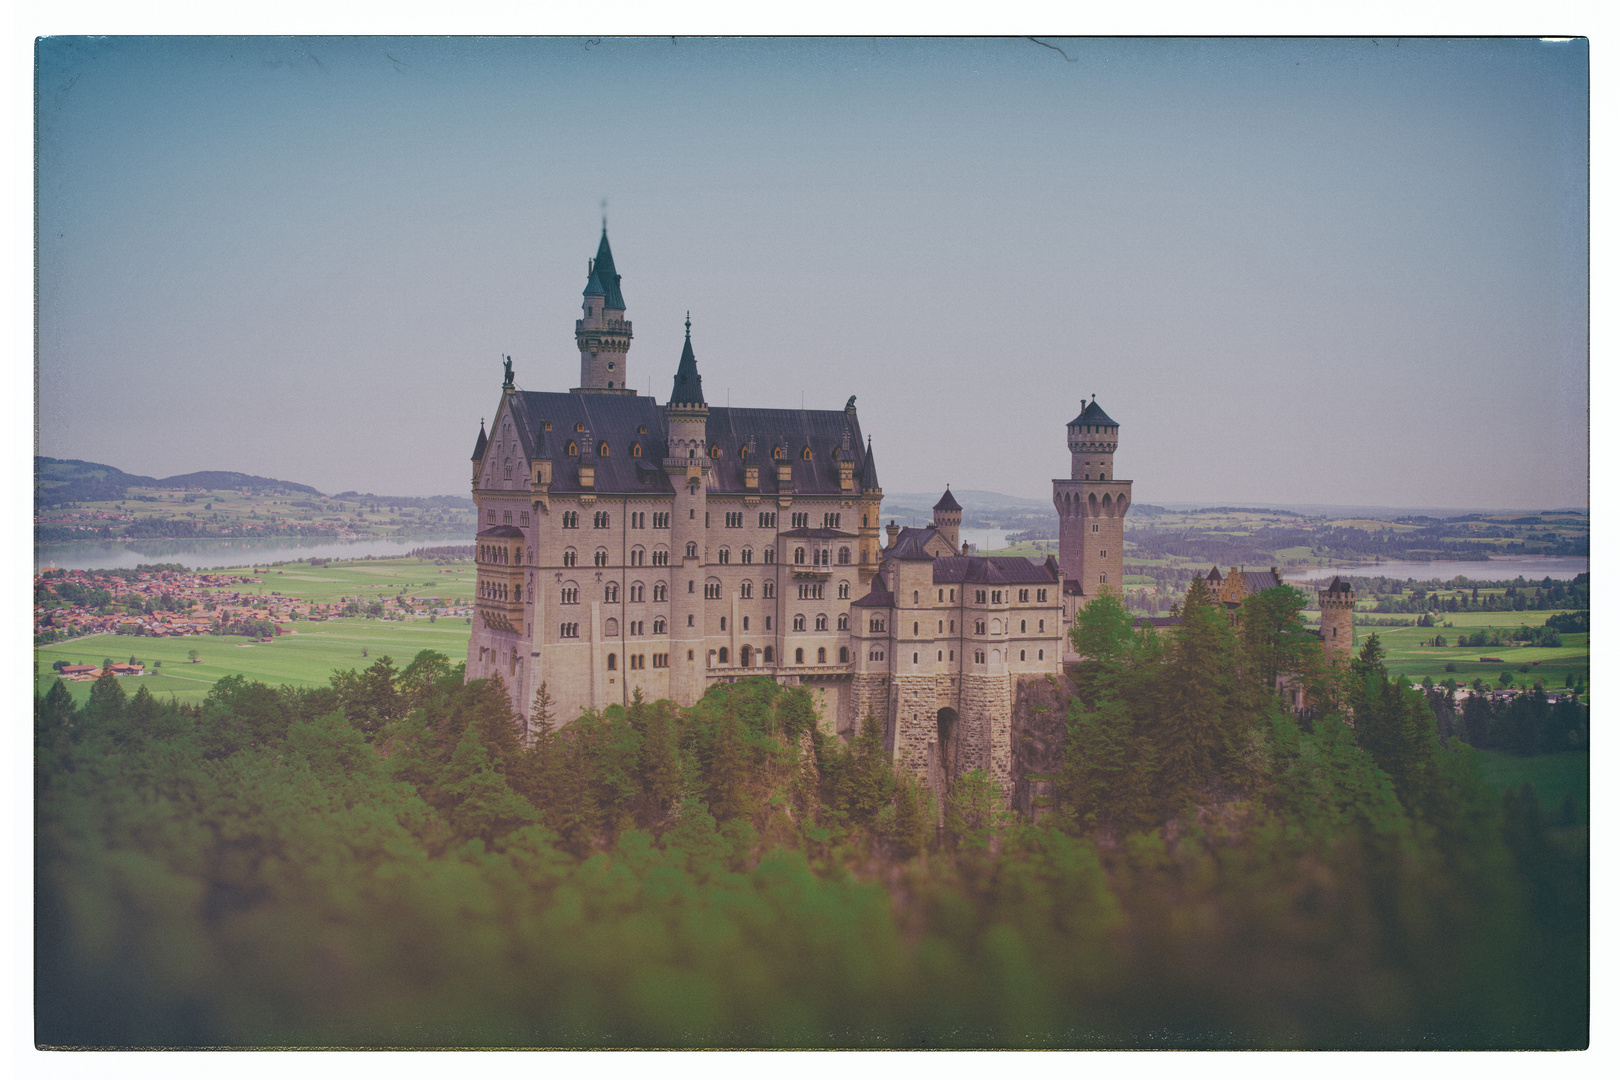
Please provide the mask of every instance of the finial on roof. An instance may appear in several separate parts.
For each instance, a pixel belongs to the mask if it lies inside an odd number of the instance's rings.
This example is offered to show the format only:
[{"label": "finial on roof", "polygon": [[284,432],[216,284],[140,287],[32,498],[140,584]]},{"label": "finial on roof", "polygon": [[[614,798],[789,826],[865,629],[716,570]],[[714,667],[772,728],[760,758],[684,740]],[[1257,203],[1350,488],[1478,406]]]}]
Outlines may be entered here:
[{"label": "finial on roof", "polygon": [[607,216],[606,214],[607,200],[604,196],[601,201],[602,223],[603,232],[606,233],[607,223]]},{"label": "finial on roof", "polygon": [[690,337],[690,328],[691,326],[690,313],[689,309],[686,314],[685,326],[686,328],[686,335],[689,340]]}]

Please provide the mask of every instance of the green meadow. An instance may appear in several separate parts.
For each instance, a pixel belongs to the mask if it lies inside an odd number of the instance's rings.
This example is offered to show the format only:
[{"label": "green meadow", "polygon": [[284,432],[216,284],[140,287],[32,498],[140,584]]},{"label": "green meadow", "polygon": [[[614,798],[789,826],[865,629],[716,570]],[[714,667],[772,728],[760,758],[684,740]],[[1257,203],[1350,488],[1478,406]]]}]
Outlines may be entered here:
[{"label": "green meadow", "polygon": [[208,572],[226,574],[255,573],[264,580],[249,590],[268,596],[276,594],[327,604],[343,596],[394,596],[402,591],[409,597],[436,596],[452,602],[470,602],[474,596],[476,572],[472,561],[459,562],[441,566],[427,560],[402,558],[334,562],[316,567],[303,562],[254,570],[246,567],[217,569]]},{"label": "green meadow", "polygon": [[[294,630],[264,644],[238,636],[202,636],[155,638],[105,634],[53,644],[35,649],[35,690],[43,693],[53,679],[52,664],[58,660],[99,665],[106,659],[126,662],[132,655],[147,665],[147,674],[123,680],[128,693],[145,684],[152,693],[185,701],[202,700],[217,679],[232,674],[271,684],[324,685],[334,670],[362,668],[387,654],[402,668],[423,648],[444,652],[454,663],[465,656],[471,628],[465,617],[439,617],[434,622],[423,616],[404,621],[348,618],[316,622],[300,620],[284,624]],[[247,594],[282,595],[326,604],[346,596],[437,596],[450,603],[470,603],[475,589],[475,572],[470,562],[441,566],[417,558],[337,562],[317,567],[299,563],[267,568],[222,568],[214,573],[262,575],[262,585],[230,588]],[[91,682],[68,682],[69,690],[81,705],[87,698]],[[200,662],[191,664],[187,654],[195,648]]]},{"label": "green meadow", "polygon": [[[258,643],[242,637],[205,635],[173,638],[151,638],[104,634],[46,646],[35,650],[35,691],[43,694],[55,677],[52,666],[56,660],[101,665],[104,660],[127,661],[131,655],[147,665],[148,674],[120,680],[130,694],[143,684],[154,694],[186,701],[200,701],[220,677],[236,674],[271,685],[324,686],[335,670],[362,669],[387,654],[402,668],[422,649],[444,652],[454,663],[465,657],[471,629],[465,618],[416,619],[403,622],[366,619],[341,619],[318,623],[298,622],[294,633],[284,634],[269,643]],[[91,681],[67,683],[77,704],[88,699]],[[191,664],[187,654],[195,649],[200,661]]]}]

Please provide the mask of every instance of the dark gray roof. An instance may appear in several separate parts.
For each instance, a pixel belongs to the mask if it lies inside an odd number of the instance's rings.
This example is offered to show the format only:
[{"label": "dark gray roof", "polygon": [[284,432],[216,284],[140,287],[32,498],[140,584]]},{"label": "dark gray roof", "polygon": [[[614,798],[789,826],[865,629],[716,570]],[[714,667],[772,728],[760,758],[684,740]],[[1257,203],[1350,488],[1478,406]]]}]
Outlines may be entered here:
[{"label": "dark gray roof", "polygon": [[[648,396],[598,395],[521,391],[506,398],[527,457],[553,460],[552,493],[580,492],[578,464],[582,460],[595,466],[594,492],[620,494],[668,494],[674,492],[660,464],[667,452],[666,411]],[[772,448],[783,447],[783,463],[790,464],[794,491],[803,494],[838,494],[841,490],[836,454],[864,456],[857,418],[843,410],[745,409],[710,407],[706,425],[709,441],[720,448],[720,457],[712,459],[708,491],[722,493],[776,495],[779,490]],[[742,449],[753,442],[747,463],[759,465],[758,489],[746,488]],[[811,461],[801,459],[804,445],[811,447]],[[610,453],[603,458],[597,450],[606,441]],[[631,447],[640,444],[641,458],[633,456]],[[575,443],[576,455],[567,455],[568,443]],[[863,462],[855,461],[858,476]]]},{"label": "dark gray roof", "polygon": [[[759,493],[777,494],[777,465],[790,463],[792,482],[795,492],[829,494],[841,491],[838,463],[840,457],[853,461],[856,477],[861,476],[864,456],[858,419],[851,410],[752,409],[710,406],[706,428],[711,445],[719,446],[720,456],[711,461],[710,492],[745,493],[745,466],[759,465]],[[771,456],[777,446],[783,451],[780,462]],[[802,459],[805,446],[811,449],[811,460]],[[860,479],[856,488],[863,489],[871,485]],[[741,454],[744,448],[749,447],[746,461]]]},{"label": "dark gray roof", "polygon": [[1068,426],[1089,425],[1115,427],[1119,426],[1092,400]]},{"label": "dark gray roof", "polygon": [[486,450],[488,442],[484,427],[481,421],[479,436],[477,438],[471,460],[478,461],[482,459]]},{"label": "dark gray roof", "polygon": [[786,537],[814,539],[858,539],[858,534],[832,529],[816,527],[817,528],[803,528],[784,531],[778,535]]},{"label": "dark gray roof", "polygon": [[960,511],[962,506],[955,500],[948,487],[942,497],[932,508],[936,511]]},{"label": "dark gray roof", "polygon": [[992,585],[1024,583],[1052,584],[1058,580],[1055,569],[1047,564],[1020,557],[948,556],[935,559],[933,570],[934,583],[988,584]]},{"label": "dark gray roof", "polygon": [[873,577],[870,592],[865,596],[854,601],[851,606],[858,607],[871,607],[886,608],[894,605],[894,596],[888,589],[883,575],[879,573]]},{"label": "dark gray roof", "polygon": [[605,295],[604,308],[623,311],[625,304],[620,288],[620,275],[616,272],[606,230],[604,225],[597,254],[592,265],[592,271],[585,288],[584,295]]},{"label": "dark gray roof", "polygon": [[1212,568],[1208,575],[1205,575],[1205,580],[1211,583],[1219,583],[1224,579],[1217,566]]},{"label": "dark gray roof", "polygon": [[[880,487],[875,468],[875,458],[869,437],[864,461],[856,476],[857,481],[863,489],[869,490],[876,489]],[[858,423],[851,412],[850,419],[852,425],[857,425],[856,429],[858,432]],[[858,449],[859,442],[858,437],[856,444]]]},{"label": "dark gray roof", "polygon": [[1326,590],[1329,593],[1347,593],[1352,591],[1351,587],[1348,582],[1336,575]]},{"label": "dark gray roof", "polygon": [[927,536],[926,530],[908,529],[904,530],[894,545],[883,553],[883,559],[920,560],[932,560],[936,557],[925,549]]},{"label": "dark gray roof", "polygon": [[1074,579],[1066,579],[1063,584],[1064,595],[1069,596],[1085,596],[1083,588],[1080,582]]},{"label": "dark gray roof", "polygon": [[521,539],[525,536],[520,528],[510,525],[497,525],[485,529],[476,533],[476,538],[481,539],[489,538],[512,539]]},{"label": "dark gray roof", "polygon": [[1162,628],[1182,625],[1182,618],[1174,616],[1155,616],[1151,617],[1139,617],[1133,625],[1138,628],[1146,626],[1157,628]]},{"label": "dark gray roof", "polygon": [[674,378],[671,395],[668,403],[672,405],[693,406],[705,404],[702,391],[701,378],[697,368],[691,342],[690,329],[690,321],[688,320],[685,341]]},{"label": "dark gray roof", "polygon": [[1248,593],[1253,594],[1282,585],[1280,578],[1270,570],[1265,571],[1240,571],[1240,576]]}]

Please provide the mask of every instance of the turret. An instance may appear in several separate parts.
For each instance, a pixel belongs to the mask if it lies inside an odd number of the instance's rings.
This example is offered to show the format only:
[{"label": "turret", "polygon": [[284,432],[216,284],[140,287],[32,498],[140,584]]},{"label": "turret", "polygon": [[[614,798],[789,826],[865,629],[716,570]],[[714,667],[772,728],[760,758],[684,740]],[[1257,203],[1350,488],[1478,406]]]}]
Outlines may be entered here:
[{"label": "turret", "polygon": [[671,696],[680,705],[694,705],[705,688],[705,596],[703,567],[707,564],[706,539],[706,489],[711,460],[707,452],[706,427],[708,412],[692,347],[688,313],[685,342],[665,413],[668,431],[668,449],[663,465],[674,492],[671,528]]},{"label": "turret", "polygon": [[1123,585],[1124,518],[1131,501],[1131,482],[1115,477],[1113,457],[1118,445],[1118,426],[1093,399],[1067,427],[1067,446],[1071,456],[1071,477],[1053,480],[1053,500],[1059,515],[1059,560],[1066,594],[1090,599],[1105,589],[1120,593]]},{"label": "turret", "polygon": [[1107,480],[1113,478],[1113,456],[1118,446],[1118,426],[1096,403],[1094,398],[1067,427],[1068,445],[1071,455],[1071,480]]},{"label": "turret", "polygon": [[1354,650],[1354,624],[1353,619],[1355,596],[1349,583],[1336,576],[1327,589],[1317,593],[1321,614],[1320,625],[1324,654],[1330,662],[1342,662],[1350,660]]},{"label": "turret", "polygon": [[959,547],[958,532],[961,519],[961,508],[947,487],[946,492],[933,508],[933,522],[939,534],[954,550]]},{"label": "turret", "polygon": [[604,222],[597,256],[588,262],[588,273],[582,299],[582,318],[576,321],[576,342],[581,356],[581,383],[573,392],[635,394],[628,386],[627,355],[632,336],[631,323],[624,319],[625,305],[620,286],[621,276],[616,272]]}]

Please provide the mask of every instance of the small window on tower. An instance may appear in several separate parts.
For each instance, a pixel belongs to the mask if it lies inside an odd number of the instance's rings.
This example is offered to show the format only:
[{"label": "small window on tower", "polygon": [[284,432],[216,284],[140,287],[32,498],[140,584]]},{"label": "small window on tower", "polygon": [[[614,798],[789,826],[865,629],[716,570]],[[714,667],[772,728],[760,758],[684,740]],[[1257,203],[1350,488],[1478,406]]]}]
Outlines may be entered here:
[{"label": "small window on tower", "polygon": [[609,444],[604,441],[599,444],[598,451],[598,456],[603,457],[609,456],[610,452]]},{"label": "small window on tower", "polygon": [[582,422],[577,422],[574,426],[574,430],[578,433],[584,431],[584,426]]}]

